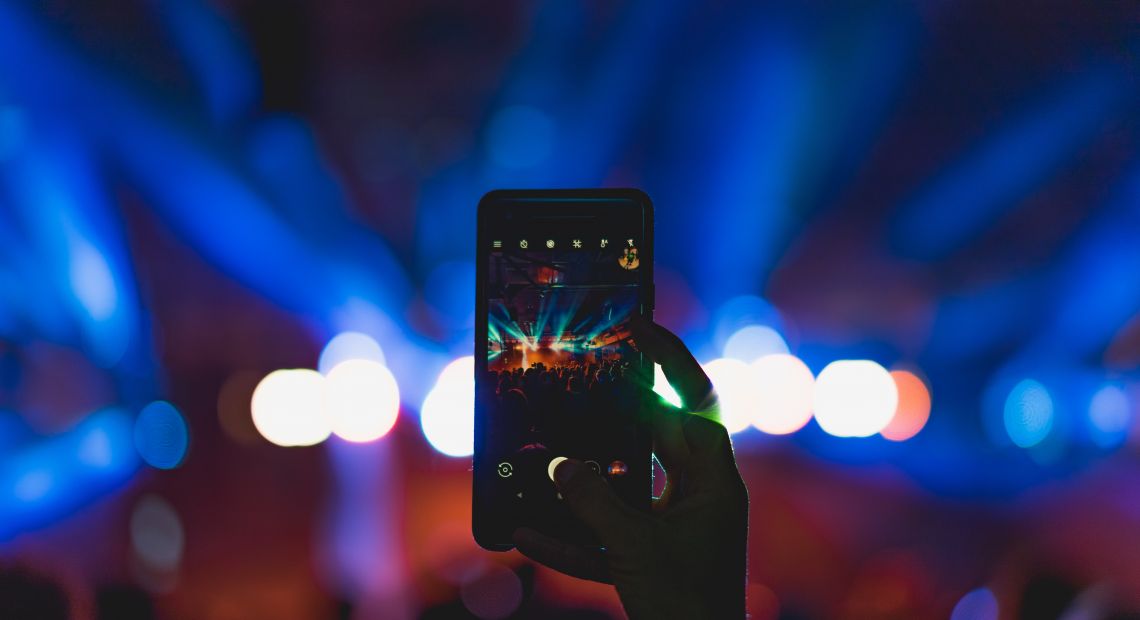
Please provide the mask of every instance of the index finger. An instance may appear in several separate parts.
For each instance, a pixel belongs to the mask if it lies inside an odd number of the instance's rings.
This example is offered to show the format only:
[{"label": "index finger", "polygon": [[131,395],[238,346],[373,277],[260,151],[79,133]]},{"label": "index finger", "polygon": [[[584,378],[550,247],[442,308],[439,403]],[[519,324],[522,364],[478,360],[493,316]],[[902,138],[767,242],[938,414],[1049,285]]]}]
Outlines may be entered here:
[{"label": "index finger", "polygon": [[687,410],[693,412],[704,412],[712,410],[716,403],[716,395],[711,381],[700,365],[680,339],[668,330],[634,313],[629,322],[631,332],[638,347],[655,362],[661,365],[667,379],[677,392]]}]

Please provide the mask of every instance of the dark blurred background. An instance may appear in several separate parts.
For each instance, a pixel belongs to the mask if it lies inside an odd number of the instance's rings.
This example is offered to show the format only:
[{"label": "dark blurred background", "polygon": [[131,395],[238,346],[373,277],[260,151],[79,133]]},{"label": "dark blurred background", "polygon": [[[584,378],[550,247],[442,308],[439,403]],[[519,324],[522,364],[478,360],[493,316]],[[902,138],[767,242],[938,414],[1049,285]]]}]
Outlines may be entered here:
[{"label": "dark blurred background", "polygon": [[622,614],[612,588],[562,577],[517,555],[479,551],[469,530],[475,205],[484,191],[501,187],[643,187],[656,201],[658,320],[684,337],[733,406],[736,453],[752,498],[748,605],[754,618],[1099,618],[1140,611],[1140,126],[1140,5],[1134,2],[891,2],[766,4],[738,0],[502,3],[220,0],[4,1],[0,18],[0,604],[64,601],[78,618],[609,618]]}]

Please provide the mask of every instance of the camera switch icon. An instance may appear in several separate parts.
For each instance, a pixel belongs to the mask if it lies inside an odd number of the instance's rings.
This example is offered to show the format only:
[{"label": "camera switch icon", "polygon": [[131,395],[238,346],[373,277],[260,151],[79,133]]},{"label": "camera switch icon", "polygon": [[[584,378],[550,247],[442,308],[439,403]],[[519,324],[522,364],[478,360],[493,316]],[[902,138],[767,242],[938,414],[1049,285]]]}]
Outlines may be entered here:
[{"label": "camera switch icon", "polygon": [[513,466],[508,462],[502,462],[497,466],[498,475],[502,478],[510,478],[513,474]]}]

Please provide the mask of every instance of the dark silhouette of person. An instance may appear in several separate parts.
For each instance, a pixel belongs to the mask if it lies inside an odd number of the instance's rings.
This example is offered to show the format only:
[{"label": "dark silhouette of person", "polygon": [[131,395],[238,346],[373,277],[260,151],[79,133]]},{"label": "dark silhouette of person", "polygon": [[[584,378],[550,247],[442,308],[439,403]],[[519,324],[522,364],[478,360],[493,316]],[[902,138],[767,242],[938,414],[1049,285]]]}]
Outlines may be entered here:
[{"label": "dark silhouette of person", "polygon": [[714,421],[717,399],[710,380],[678,337],[657,325],[635,316],[630,323],[637,348],[663,367],[668,382],[676,389],[689,413],[671,408],[654,397],[652,416],[654,451],[667,473],[666,488],[649,515],[631,507],[618,496],[604,478],[575,458],[562,461],[553,469],[553,481],[574,515],[596,534],[603,548],[578,546],[526,527],[516,530],[513,539],[520,552],[534,560],[571,576],[613,584],[630,618],[707,618],[728,619],[745,617],[748,495],[736,465],[729,436],[723,425]]}]

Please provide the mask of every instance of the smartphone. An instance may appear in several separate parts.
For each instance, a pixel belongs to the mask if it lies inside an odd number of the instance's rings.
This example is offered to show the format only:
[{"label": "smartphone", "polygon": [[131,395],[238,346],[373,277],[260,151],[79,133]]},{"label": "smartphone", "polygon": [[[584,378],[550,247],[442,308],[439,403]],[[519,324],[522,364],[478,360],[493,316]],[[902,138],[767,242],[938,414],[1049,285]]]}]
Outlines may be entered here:
[{"label": "smartphone", "polygon": [[639,352],[630,337],[628,321],[635,313],[652,320],[654,294],[652,205],[646,193],[630,189],[582,189],[578,190],[498,190],[484,195],[478,207],[475,360],[476,383],[473,470],[473,535],[480,546],[492,550],[509,550],[514,529],[525,526],[569,542],[596,546],[596,537],[570,513],[546,471],[551,458],[562,456],[579,459],[603,476],[622,499],[637,510],[649,510],[652,490],[651,442],[645,394],[652,384],[652,363]]}]

